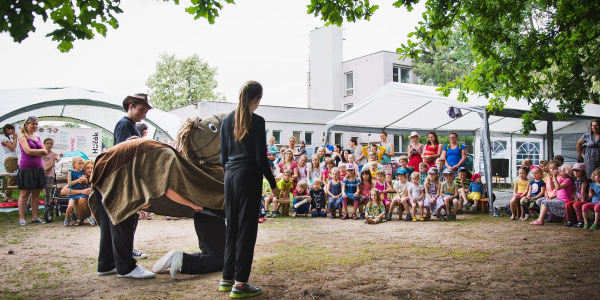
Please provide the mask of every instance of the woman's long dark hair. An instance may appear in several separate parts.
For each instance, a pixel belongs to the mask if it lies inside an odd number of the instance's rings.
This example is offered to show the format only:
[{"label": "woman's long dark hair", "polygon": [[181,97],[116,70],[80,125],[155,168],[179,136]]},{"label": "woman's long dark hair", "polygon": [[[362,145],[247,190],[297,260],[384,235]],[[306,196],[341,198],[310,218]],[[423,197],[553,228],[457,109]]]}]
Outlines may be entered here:
[{"label": "woman's long dark hair", "polygon": [[234,121],[234,133],[236,142],[241,142],[243,138],[247,135],[251,125],[252,117],[252,112],[250,108],[252,101],[262,98],[262,94],[263,90],[261,84],[255,81],[248,81],[241,89],[239,95],[239,101],[235,112]]},{"label": "woman's long dark hair", "polygon": [[342,151],[341,154],[341,160],[343,163],[347,163],[349,162],[345,159],[345,155],[343,154],[348,153],[348,155],[351,155],[350,150],[346,149]]},{"label": "woman's long dark hair", "polygon": [[7,130],[13,129],[12,130],[16,129],[15,128],[14,125],[10,124],[5,124],[5,126],[3,128],[3,133],[6,137],[10,137],[9,136],[7,132]]},{"label": "woman's long dark hair", "polygon": [[[436,135],[435,131],[431,131],[427,134],[429,135],[430,134],[434,135],[435,139],[434,145],[435,143],[435,145],[439,144],[439,140],[437,134]],[[433,146],[429,140],[428,138],[427,145]]]}]

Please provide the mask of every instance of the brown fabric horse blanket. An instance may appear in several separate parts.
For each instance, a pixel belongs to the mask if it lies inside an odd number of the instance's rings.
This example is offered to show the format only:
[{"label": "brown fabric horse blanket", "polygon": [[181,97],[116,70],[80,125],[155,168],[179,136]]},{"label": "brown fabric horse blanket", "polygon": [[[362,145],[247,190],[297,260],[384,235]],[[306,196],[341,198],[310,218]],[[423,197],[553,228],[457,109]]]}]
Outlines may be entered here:
[{"label": "brown fabric horse blanket", "polygon": [[177,217],[194,217],[195,211],[187,206],[175,202],[164,196],[169,188],[190,201],[205,208],[219,210],[224,210],[224,187],[223,183],[224,173],[220,166],[201,169],[186,159],[171,147],[161,142],[149,139],[134,139],[119,144],[111,148],[97,158],[91,180],[92,190],[89,203],[94,215],[99,216],[98,205],[103,205],[113,224],[117,224],[143,208],[148,212]]}]

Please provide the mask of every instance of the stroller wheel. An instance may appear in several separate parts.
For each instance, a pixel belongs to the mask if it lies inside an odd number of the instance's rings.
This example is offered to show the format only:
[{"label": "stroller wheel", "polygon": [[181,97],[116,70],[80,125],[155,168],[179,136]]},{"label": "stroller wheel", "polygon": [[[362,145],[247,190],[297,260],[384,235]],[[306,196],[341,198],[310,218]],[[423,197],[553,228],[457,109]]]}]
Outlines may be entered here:
[{"label": "stroller wheel", "polygon": [[46,223],[49,223],[53,221],[54,214],[53,209],[54,211],[54,207],[51,205],[46,205],[44,211],[44,219]]}]

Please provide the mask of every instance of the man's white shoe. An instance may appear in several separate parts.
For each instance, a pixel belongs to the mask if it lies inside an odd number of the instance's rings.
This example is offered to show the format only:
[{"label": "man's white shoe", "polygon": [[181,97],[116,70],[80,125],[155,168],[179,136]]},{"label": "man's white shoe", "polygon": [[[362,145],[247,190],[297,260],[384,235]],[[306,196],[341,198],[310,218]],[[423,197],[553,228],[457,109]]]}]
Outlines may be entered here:
[{"label": "man's white shoe", "polygon": [[123,278],[132,278],[141,279],[148,278],[152,278],[156,275],[155,274],[151,272],[146,270],[142,267],[140,266],[136,266],[136,267],[133,271],[128,274],[124,275],[117,275],[118,277]]},{"label": "man's white shoe", "polygon": [[171,250],[154,264],[152,271],[155,273],[159,273],[164,271],[170,268],[173,260],[174,254],[178,251],[176,250]]},{"label": "man's white shoe", "polygon": [[99,276],[103,276],[108,275],[115,274],[117,273],[117,269],[115,267],[114,269],[107,271],[103,272],[99,272],[98,270],[97,275]]},{"label": "man's white shoe", "polygon": [[148,255],[139,251],[138,250],[134,248],[132,252],[132,256],[137,259],[144,259],[148,257]]},{"label": "man's white shoe", "polygon": [[182,267],[183,261],[183,252],[179,251],[176,251],[173,255],[172,259],[172,263],[170,268],[170,272],[171,276],[173,279],[177,279],[177,276],[180,272]]}]

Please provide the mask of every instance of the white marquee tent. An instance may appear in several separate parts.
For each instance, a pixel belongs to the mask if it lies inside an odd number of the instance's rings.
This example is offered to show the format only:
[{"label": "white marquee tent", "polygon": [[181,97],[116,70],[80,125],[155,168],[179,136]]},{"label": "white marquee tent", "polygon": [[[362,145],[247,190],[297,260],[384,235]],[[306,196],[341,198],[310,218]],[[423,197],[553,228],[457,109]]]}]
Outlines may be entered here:
[{"label": "white marquee tent", "polygon": [[[349,110],[327,123],[326,128],[326,137],[332,131],[366,132],[370,133],[384,131],[393,134],[408,134],[414,130],[422,132],[433,130],[440,134],[448,134],[452,131],[462,135],[479,136],[482,147],[484,174],[485,178],[491,178],[491,154],[490,133],[495,137],[521,135],[522,123],[521,116],[530,109],[526,102],[513,99],[507,101],[502,111],[488,112],[486,107],[489,103],[488,99],[471,96],[468,102],[464,103],[456,100],[459,93],[455,92],[448,97],[441,97],[435,87],[419,85],[390,82],[362,101]],[[540,120],[535,121],[537,130],[528,137],[544,139],[546,145],[554,145],[554,134],[562,134],[579,133],[587,131],[587,122],[600,116],[600,105],[586,104],[583,114],[570,116],[569,121],[558,121],[554,113],[558,112],[558,102],[549,100],[548,105],[549,113]],[[451,107],[461,108],[463,116],[456,119],[451,119],[446,112]],[[553,157],[553,147],[546,147],[547,157]],[[492,191],[492,180],[487,180],[488,191]]]}]

